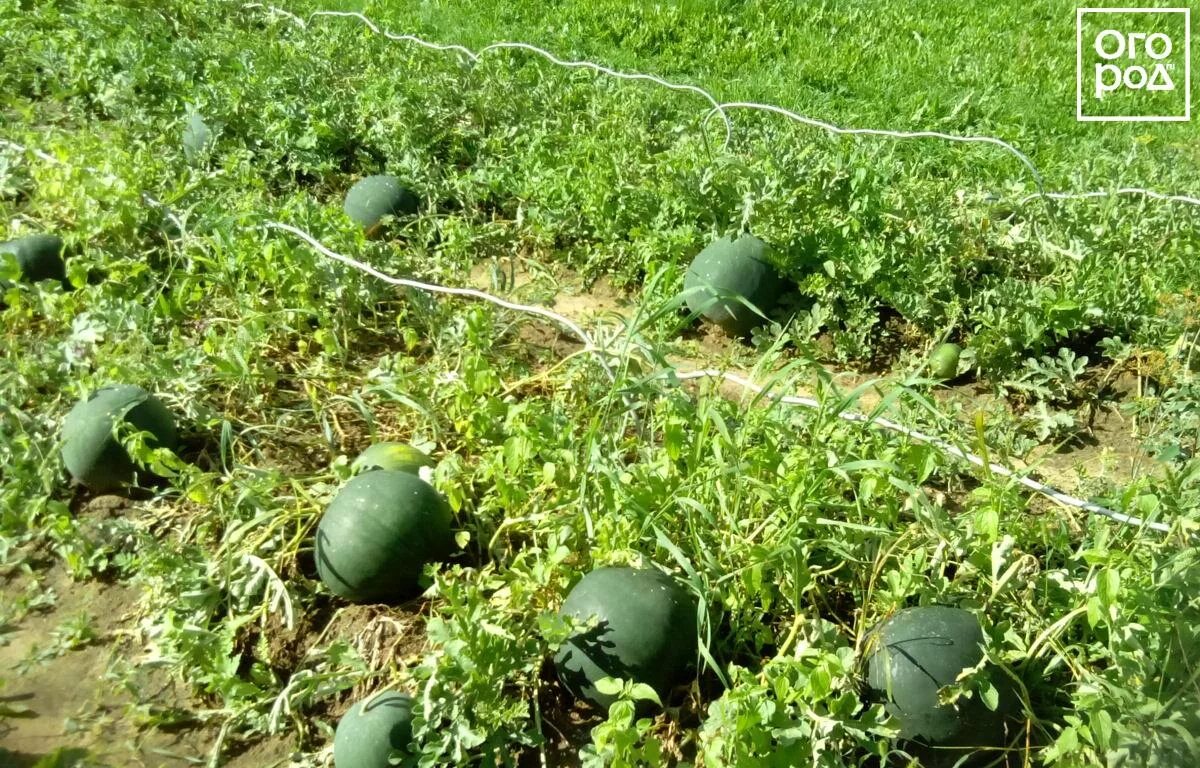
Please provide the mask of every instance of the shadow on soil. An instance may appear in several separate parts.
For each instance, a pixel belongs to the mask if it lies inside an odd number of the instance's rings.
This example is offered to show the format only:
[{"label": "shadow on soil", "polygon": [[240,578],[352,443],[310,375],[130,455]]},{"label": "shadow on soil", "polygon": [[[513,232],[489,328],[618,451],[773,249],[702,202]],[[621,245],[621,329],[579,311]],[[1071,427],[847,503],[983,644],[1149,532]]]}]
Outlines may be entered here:
[{"label": "shadow on soil", "polygon": [[36,755],[20,752],[12,752],[0,746],[0,764],[7,768],[33,768],[37,766],[41,768],[82,768],[86,765],[90,768],[100,768],[100,764],[90,760],[88,751],[80,748],[62,748],[43,755]]}]

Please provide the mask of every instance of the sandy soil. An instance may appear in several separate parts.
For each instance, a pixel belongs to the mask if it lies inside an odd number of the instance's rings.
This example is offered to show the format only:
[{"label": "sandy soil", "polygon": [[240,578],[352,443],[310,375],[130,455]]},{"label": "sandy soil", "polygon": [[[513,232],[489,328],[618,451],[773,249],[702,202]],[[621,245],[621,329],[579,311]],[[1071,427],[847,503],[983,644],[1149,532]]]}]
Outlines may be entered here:
[{"label": "sandy soil", "polygon": [[[189,768],[206,763],[219,736],[216,726],[184,727],[171,731],[138,725],[132,705],[149,704],[170,711],[189,707],[189,695],[164,672],[150,671],[139,676],[139,700],[122,685],[117,670],[138,652],[130,640],[136,619],[140,591],[125,584],[97,580],[77,582],[57,563],[43,570],[0,574],[0,606],[15,606],[22,597],[34,593],[54,595],[53,603],[30,611],[0,630],[0,711],[8,710],[12,716],[0,718],[0,765],[4,768],[31,768],[40,760],[58,752],[54,767],[141,768]],[[284,740],[255,743],[221,761],[222,768],[270,768],[286,763],[290,748]],[[91,636],[82,643],[65,642],[64,631],[85,617]]]}]

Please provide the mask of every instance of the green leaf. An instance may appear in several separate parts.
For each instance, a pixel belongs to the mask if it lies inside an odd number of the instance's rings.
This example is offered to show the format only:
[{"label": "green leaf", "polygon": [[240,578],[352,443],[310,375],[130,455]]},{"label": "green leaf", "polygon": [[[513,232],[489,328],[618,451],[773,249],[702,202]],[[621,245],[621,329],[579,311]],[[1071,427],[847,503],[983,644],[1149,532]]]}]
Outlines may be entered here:
[{"label": "green leaf", "polygon": [[1098,710],[1089,715],[1089,727],[1094,739],[1096,748],[1103,752],[1108,751],[1113,742],[1113,719],[1107,710]]},{"label": "green leaf", "polygon": [[53,752],[44,756],[33,764],[32,768],[73,768],[81,763],[89,756],[87,750],[79,748],[58,748]]},{"label": "green leaf", "polygon": [[1121,581],[1120,575],[1118,571],[1112,568],[1106,568],[1101,570],[1098,576],[1097,587],[1097,594],[1103,606],[1107,608],[1116,604],[1118,595],[1120,591]]},{"label": "green leaf", "polygon": [[608,677],[595,681],[594,686],[598,692],[606,696],[615,696],[620,694],[623,689],[623,683],[620,679]]},{"label": "green leaf", "polygon": [[657,693],[653,687],[644,683],[635,683],[631,689],[632,698],[636,700],[644,700],[651,701],[660,706],[663,705]]},{"label": "green leaf", "polygon": [[978,691],[981,700],[990,711],[997,711],[999,704],[999,690],[989,681],[984,680],[980,682]]},{"label": "green leaf", "polygon": [[1079,747],[1079,739],[1075,727],[1067,727],[1063,731],[1053,745],[1046,750],[1042,757],[1043,761],[1048,764],[1052,763],[1058,757],[1075,753]]}]

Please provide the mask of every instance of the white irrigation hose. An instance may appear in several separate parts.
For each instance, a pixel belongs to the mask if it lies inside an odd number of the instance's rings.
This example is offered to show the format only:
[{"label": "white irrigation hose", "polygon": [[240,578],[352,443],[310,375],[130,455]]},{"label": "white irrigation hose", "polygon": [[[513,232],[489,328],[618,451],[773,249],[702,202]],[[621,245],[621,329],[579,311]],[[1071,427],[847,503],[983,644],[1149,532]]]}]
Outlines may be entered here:
[{"label": "white irrigation hose", "polygon": [[281,222],[266,221],[261,228],[285,231],[303,240],[312,248],[328,258],[340,262],[389,284],[435,293],[479,299],[513,311],[539,316],[566,329],[583,343],[586,351],[594,354],[611,382],[616,383],[617,377],[605,358],[607,354],[597,345],[589,334],[569,318],[541,307],[511,302],[476,289],[448,287],[389,275],[365,263],[334,251],[303,230]]},{"label": "white irrigation hose", "polygon": [[[605,353],[585,330],[567,317],[538,306],[515,303],[475,289],[449,287],[391,276],[365,263],[334,251],[303,230],[281,222],[267,221],[259,229],[277,229],[298,237],[319,253],[389,284],[431,292],[479,299],[513,311],[534,315],[553,322],[568,330],[584,344],[586,350],[595,355],[610,381],[616,382],[616,377],[605,357]],[[1021,475],[1010,469],[960,449],[949,442],[882,417],[872,417],[853,411],[839,411],[838,417],[849,422],[878,426],[931,446],[945,453],[1010,479],[1059,503],[1103,516],[1126,525],[1149,528],[1161,532],[1169,532],[1170,526],[1164,523],[1146,521],[1064,493],[1052,487]],[[822,408],[821,403],[813,398],[766,393],[761,385],[731,373],[709,369],[689,372],[672,371],[679,380],[719,378],[786,404],[815,409]],[[21,151],[26,151],[44,160],[63,166],[68,165],[49,154],[0,138],[0,144]],[[144,193],[143,198],[162,208],[173,219],[178,222],[167,206]]]},{"label": "white irrigation hose", "polygon": [[[297,236],[323,255],[352,267],[382,281],[401,287],[407,287],[429,292],[468,297],[486,301],[517,312],[536,315],[559,325],[567,330],[582,342],[587,352],[594,354],[609,380],[615,383],[617,378],[606,358],[606,353],[583,328],[565,316],[538,306],[512,302],[475,289],[449,287],[388,275],[363,262],[333,251],[304,231],[282,222],[267,221],[259,228],[283,230]],[[63,167],[71,167],[66,163],[40,150],[29,148],[6,139],[0,139],[0,145],[22,152],[28,152],[45,161]],[[142,193],[142,199],[164,211],[168,217],[182,229],[182,223],[165,204],[146,193]]]},{"label": "white irrigation hose", "polygon": [[[977,455],[967,452],[940,438],[903,425],[883,417],[873,417],[853,411],[840,411],[835,415],[846,421],[875,426],[901,434],[911,439],[931,446],[941,451],[1001,476],[1012,479],[1025,487],[1060,503],[1104,516],[1121,523],[1139,527],[1144,526],[1160,532],[1169,532],[1170,526],[1164,523],[1146,521],[1140,518],[1124,514],[1062,492],[1052,487],[1026,477],[1003,465],[986,461]],[[823,408],[821,402],[809,397],[781,395],[765,392],[765,388],[754,382],[728,372],[709,369],[676,374],[680,380],[704,378],[717,378],[729,381],[756,393],[763,394],[781,403],[815,409]]]},{"label": "white irrigation hose", "polygon": [[[1101,190],[1077,193],[1062,193],[1058,192],[1046,193],[1045,196],[1056,200],[1069,200],[1099,198],[1117,195],[1139,195],[1158,200],[1169,202],[1179,202],[1187,204],[1200,206],[1200,198],[1184,195],[1170,195],[1143,188],[1123,187],[1113,190]],[[1026,196],[1020,200],[1019,204],[1023,205],[1031,200],[1036,199],[1039,195],[1035,194]]]},{"label": "white irrigation hose", "polygon": [[[933,131],[901,131],[882,129],[860,128],[846,128],[805,116],[775,105],[750,102],[731,102],[718,105],[721,110],[738,109],[747,109],[765,111],[783,116],[802,124],[817,128],[836,135],[866,135],[900,139],[933,138],[952,142],[971,143],[984,143],[1000,147],[1018,159],[1031,174],[1039,191],[1034,197],[1045,194],[1042,176],[1031,159],[1008,142],[989,136],[956,135]],[[709,119],[715,111],[710,110],[705,119]]]},{"label": "white irrigation hose", "polygon": [[[324,16],[357,19],[374,33],[398,42],[409,42],[435,51],[455,51],[476,62],[486,51],[498,49],[519,49],[536,53],[556,65],[571,68],[585,68],[620,79],[650,82],[672,90],[689,92],[699,95],[711,104],[711,109],[705,114],[704,123],[718,113],[724,124],[726,137],[722,148],[727,150],[732,138],[732,123],[727,110],[746,109],[765,111],[838,135],[865,135],[899,139],[923,139],[930,138],[959,143],[982,143],[999,147],[1017,159],[1031,174],[1039,191],[1022,199],[1021,204],[1040,197],[1044,199],[1067,200],[1125,194],[1141,194],[1151,198],[1200,206],[1200,199],[1187,195],[1172,195],[1139,188],[1124,188],[1114,191],[1076,192],[1045,192],[1043,178],[1032,160],[1010,143],[993,136],[957,135],[934,131],[904,131],[868,128],[848,128],[802,115],[776,105],[751,102],[718,102],[711,93],[695,85],[674,83],[649,74],[620,72],[594,62],[583,60],[574,61],[562,60],[549,51],[527,43],[504,41],[493,43],[476,52],[460,45],[435,43],[410,34],[396,34],[381,28],[362,13],[321,10],[310,13],[309,18]],[[244,4],[243,8],[260,8],[272,15],[286,17],[301,29],[307,30],[308,24],[295,14],[275,6],[256,2]]]},{"label": "white irrigation hose", "polygon": [[[577,69],[588,69],[617,79],[649,82],[674,91],[691,93],[702,97],[713,106],[708,115],[714,112],[721,114],[726,134],[722,149],[727,149],[732,139],[732,123],[714,96],[698,86],[671,82],[650,74],[621,72],[594,62],[583,60],[565,60],[542,48],[527,43],[504,41],[493,43],[475,52],[461,45],[433,43],[409,34],[396,34],[380,28],[362,13],[320,10],[309,14],[309,22],[315,17],[353,18],[360,21],[374,33],[398,42],[409,42],[435,51],[451,51],[460,53],[476,63],[488,52],[495,50],[521,50],[537,54],[559,67]],[[269,13],[288,17],[302,29],[307,29],[307,23],[294,14],[273,6],[266,6],[260,3],[248,3],[243,8],[265,8]]]},{"label": "white irrigation hose", "polygon": [[[587,351],[595,353],[601,366],[611,381],[617,380],[603,352],[580,326],[564,316],[541,307],[511,302],[475,289],[447,287],[388,275],[367,264],[331,250],[307,233],[293,226],[268,220],[262,228],[283,230],[300,238],[321,254],[390,284],[432,292],[480,299],[514,311],[535,315],[551,321],[569,330],[584,344]],[[851,422],[873,425],[899,433],[980,467],[985,467],[996,474],[1012,479],[1024,486],[1057,502],[1107,517],[1123,524],[1167,532],[1171,527],[1163,523],[1145,521],[1066,494],[1052,487],[1020,475],[1008,468],[962,450],[943,440],[881,417],[872,418],[858,412],[840,411],[838,417]],[[674,373],[680,379],[721,378],[757,393],[765,393],[762,386],[731,373],[711,370]],[[68,164],[38,149],[32,149],[8,140],[0,139],[0,143],[18,151],[26,151],[43,160],[63,166]],[[822,404],[811,398],[792,396],[779,396],[767,395],[785,404],[819,409]],[[164,210],[173,221],[183,226],[167,206],[146,193],[141,193],[146,201]],[[731,104],[725,106],[753,106],[744,104]]]},{"label": "white irrigation hose", "polygon": [[[839,411],[836,416],[849,422],[879,427],[931,446],[940,451],[1010,479],[1033,491],[1062,504],[1100,515],[1129,526],[1144,527],[1164,533],[1171,531],[1168,524],[1143,520],[1064,493],[1050,486],[1021,475],[1009,468],[965,451],[942,439],[882,417],[872,417],[855,411]],[[266,222],[263,227],[282,230],[299,237],[321,254],[389,283],[440,293],[478,298],[512,310],[541,316],[567,327],[591,349],[596,350],[587,333],[570,320],[540,307],[512,303],[478,290],[454,288],[393,277],[357,260],[334,252],[309,234],[293,226],[276,222]],[[809,397],[777,395],[765,392],[765,387],[732,373],[710,369],[688,372],[670,371],[667,375],[674,375],[681,380],[708,378],[722,379],[759,394],[763,394],[783,404],[816,409],[824,408],[821,402]],[[606,371],[611,371],[601,356]]]}]

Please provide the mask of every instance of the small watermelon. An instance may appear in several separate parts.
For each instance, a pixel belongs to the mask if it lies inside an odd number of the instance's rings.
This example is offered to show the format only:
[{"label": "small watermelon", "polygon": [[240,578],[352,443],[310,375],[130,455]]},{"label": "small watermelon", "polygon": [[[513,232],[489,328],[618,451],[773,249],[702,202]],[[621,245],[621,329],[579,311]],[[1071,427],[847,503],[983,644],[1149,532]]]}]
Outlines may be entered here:
[{"label": "small watermelon", "polygon": [[117,490],[134,482],[138,469],[114,433],[115,426],[121,421],[139,431],[150,432],[152,445],[174,450],[178,442],[173,415],[159,400],[141,387],[127,385],[116,385],[99,389],[75,405],[62,423],[62,457],[67,470],[79,482],[94,491],[103,492]]},{"label": "small watermelon", "polygon": [[413,595],[425,565],[444,558],[452,551],[451,514],[448,504],[434,488],[416,475],[403,471],[380,469],[353,476],[342,488],[328,506],[318,526],[316,545],[317,568],[322,581],[337,595],[354,602],[391,602]]},{"label": "small watermelon", "polygon": [[[735,335],[746,335],[763,321],[761,315],[771,312],[783,291],[784,281],[766,259],[768,249],[765,243],[752,235],[744,234],[735,240],[728,237],[716,240],[696,255],[685,276],[684,287],[688,309]],[[758,311],[753,311],[745,302],[750,302]]]},{"label": "small watermelon", "polygon": [[389,760],[394,753],[404,753],[412,739],[413,698],[402,693],[386,692],[371,696],[354,704],[339,721],[334,735],[334,768],[388,768],[396,764]]},{"label": "small watermelon", "polygon": [[684,681],[697,656],[696,602],[689,591],[665,573],[654,568],[602,567],[589,573],[571,590],[560,611],[561,615],[586,621],[594,616],[597,622],[593,628],[571,637],[561,646],[554,660],[562,683],[576,696],[606,709],[616,698],[596,690],[595,683],[606,677],[649,684],[663,700],[673,686]]},{"label": "small watermelon", "polygon": [[415,194],[403,186],[397,177],[388,175],[374,175],[362,179],[352,186],[345,197],[344,212],[353,220],[362,225],[368,235],[375,234],[384,216],[415,215],[418,211],[419,202]]},{"label": "small watermelon", "polygon": [[958,369],[961,352],[961,348],[955,343],[943,343],[934,350],[929,357],[929,364],[930,374],[934,379],[947,380],[955,378],[958,373]]},{"label": "small watermelon", "polygon": [[381,442],[370,446],[361,453],[351,465],[351,469],[355,474],[376,469],[403,471],[419,475],[421,468],[434,466],[434,462],[427,454],[408,444],[397,442]]}]

